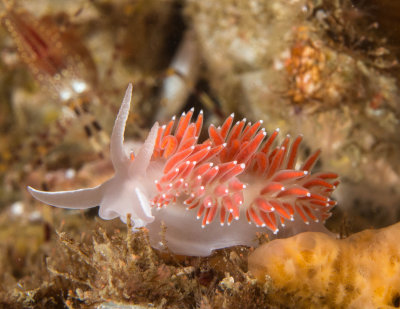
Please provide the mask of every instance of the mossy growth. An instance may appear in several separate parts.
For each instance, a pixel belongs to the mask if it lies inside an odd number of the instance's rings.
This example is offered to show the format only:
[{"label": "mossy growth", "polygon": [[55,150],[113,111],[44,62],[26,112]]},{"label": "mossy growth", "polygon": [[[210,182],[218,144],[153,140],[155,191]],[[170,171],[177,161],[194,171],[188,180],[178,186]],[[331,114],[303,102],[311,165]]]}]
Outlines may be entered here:
[{"label": "mossy growth", "polygon": [[262,286],[257,285],[254,279],[247,274],[247,257],[250,250],[241,246],[217,251],[207,258],[178,256],[168,252],[160,252],[150,247],[146,228],[133,233],[129,224],[125,229],[119,224],[117,228],[114,222],[97,222],[81,228],[85,231],[80,235],[63,226],[63,231],[56,231],[57,236],[51,243],[51,248],[43,257],[41,270],[35,270],[21,283],[8,287],[8,291],[0,291],[0,304],[10,308],[42,307],[49,308],[95,308],[102,304],[139,304],[145,307],[150,304],[160,308],[269,308],[267,297]]}]

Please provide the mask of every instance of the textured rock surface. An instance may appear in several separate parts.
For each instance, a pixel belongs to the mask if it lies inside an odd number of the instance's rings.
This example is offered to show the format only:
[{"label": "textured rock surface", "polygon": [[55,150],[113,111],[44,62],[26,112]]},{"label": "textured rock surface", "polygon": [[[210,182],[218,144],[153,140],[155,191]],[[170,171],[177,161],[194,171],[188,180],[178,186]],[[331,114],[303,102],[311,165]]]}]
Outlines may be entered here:
[{"label": "textured rock surface", "polygon": [[[358,230],[372,225],[379,227],[399,221],[398,211],[392,206],[394,201],[400,201],[400,166],[398,160],[400,151],[398,135],[399,126],[398,83],[396,75],[390,73],[397,63],[394,56],[377,32],[378,27],[374,16],[352,5],[350,1],[266,1],[258,0],[242,2],[224,0],[217,3],[191,1],[185,9],[197,35],[201,52],[209,73],[210,84],[219,97],[224,113],[235,111],[253,121],[262,119],[268,132],[279,127],[283,133],[302,134],[310,150],[322,149],[322,163],[325,168],[340,173],[344,184],[336,196],[342,208],[360,219],[355,225]],[[381,199],[388,195],[391,199]]]}]

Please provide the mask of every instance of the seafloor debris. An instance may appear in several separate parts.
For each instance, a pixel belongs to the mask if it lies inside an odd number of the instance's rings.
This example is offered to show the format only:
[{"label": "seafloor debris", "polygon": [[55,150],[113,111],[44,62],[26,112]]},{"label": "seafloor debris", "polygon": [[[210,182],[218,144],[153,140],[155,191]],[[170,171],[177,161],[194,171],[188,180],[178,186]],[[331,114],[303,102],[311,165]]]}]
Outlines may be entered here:
[{"label": "seafloor debris", "polygon": [[[122,225],[109,224],[100,226],[78,216],[69,216],[83,225],[87,225],[93,231],[80,235],[71,231],[71,226],[65,227],[69,235],[75,235],[73,239],[64,232],[58,232],[46,246],[46,251],[40,250],[30,251],[24,263],[29,265],[33,262],[41,268],[23,267],[32,275],[21,280],[14,290],[0,284],[0,305],[9,308],[21,308],[34,307],[57,308],[64,306],[71,308],[92,308],[103,303],[103,308],[113,304],[130,305],[139,304],[155,306],[162,308],[238,308],[266,308],[268,299],[262,288],[256,284],[255,279],[248,276],[246,272],[247,266],[246,262],[248,249],[239,247],[220,251],[209,258],[185,257],[165,253],[161,254],[150,247],[146,229],[132,234],[129,224],[125,230]],[[12,261],[5,260],[0,263],[4,283],[13,284],[8,267]],[[8,250],[10,246],[1,249]]]},{"label": "seafloor debris", "polygon": [[271,300],[283,306],[302,308],[393,308],[399,306],[400,296],[400,249],[398,245],[398,241],[400,234],[400,223],[385,228],[376,230],[366,230],[352,235],[345,239],[335,239],[325,234],[314,232],[306,232],[287,239],[274,240],[257,248],[249,257],[249,271],[255,275],[259,282],[271,286]]}]

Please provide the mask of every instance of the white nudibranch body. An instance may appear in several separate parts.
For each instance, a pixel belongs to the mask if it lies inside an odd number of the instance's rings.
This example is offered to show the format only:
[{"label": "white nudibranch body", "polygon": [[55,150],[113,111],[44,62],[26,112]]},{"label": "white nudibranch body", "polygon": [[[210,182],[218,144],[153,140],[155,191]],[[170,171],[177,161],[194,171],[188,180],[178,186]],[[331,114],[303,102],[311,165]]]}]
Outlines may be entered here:
[{"label": "white nudibranch body", "polygon": [[298,136],[291,145],[289,135],[278,147],[271,147],[279,131],[276,131],[267,138],[260,121],[252,125],[243,120],[233,125],[233,114],[229,116],[221,127],[209,126],[209,139],[202,143],[198,142],[203,120],[201,111],[196,121],[192,121],[193,110],[181,116],[175,127],[175,118],[161,128],[156,122],[136,155],[128,154],[124,145],[124,131],[130,108],[132,85],[129,85],[117,117],[111,137],[110,152],[115,174],[112,178],[97,187],[72,191],[52,192],[39,191],[29,187],[30,193],[38,200],[57,207],[73,209],[84,209],[100,205],[99,216],[107,220],[119,217],[125,223],[129,213],[135,229],[146,226],[149,230],[150,241],[153,248],[164,249],[161,242],[162,224],[166,227],[164,236],[169,250],[177,254],[203,256],[211,254],[212,250],[237,245],[256,245],[256,232],[263,232],[283,237],[307,230],[327,231],[323,223],[336,203],[329,198],[338,183],[335,173],[321,173],[311,174],[311,169],[319,156],[319,151],[310,156],[299,170],[295,168],[297,151],[302,138]]}]

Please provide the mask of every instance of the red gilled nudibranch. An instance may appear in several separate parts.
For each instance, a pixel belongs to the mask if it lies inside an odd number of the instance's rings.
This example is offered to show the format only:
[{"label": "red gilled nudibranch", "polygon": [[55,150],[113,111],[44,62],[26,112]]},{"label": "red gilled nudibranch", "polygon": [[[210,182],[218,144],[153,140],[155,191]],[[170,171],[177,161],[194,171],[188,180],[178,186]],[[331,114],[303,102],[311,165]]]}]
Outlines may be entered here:
[{"label": "red gilled nudibranch", "polygon": [[29,187],[30,193],[38,200],[57,207],[76,209],[84,209],[100,205],[99,216],[104,219],[113,219],[118,217],[125,222],[130,213],[135,228],[148,227],[151,245],[162,250],[161,235],[162,221],[166,228],[164,236],[171,251],[177,254],[201,256],[209,255],[215,249],[238,245],[256,245],[256,232],[262,232],[284,236],[308,230],[327,231],[323,223],[330,215],[330,210],[337,204],[330,197],[338,183],[336,174],[323,172],[311,174],[311,170],[319,155],[319,150],[311,155],[300,167],[296,168],[296,157],[301,139],[301,135],[291,143],[287,136],[280,145],[272,147],[279,130],[274,131],[268,138],[261,121],[251,124],[244,119],[233,124],[233,113],[219,128],[212,125],[208,128],[209,138],[202,143],[198,142],[203,120],[203,113],[199,114],[196,120],[192,120],[193,110],[183,114],[178,121],[173,118],[168,124],[160,127],[158,123],[154,124],[146,140],[135,156],[124,147],[124,131],[130,107],[132,85],[129,85],[115,122],[111,137],[110,152],[115,174],[112,178],[97,187],[72,191],[52,192],[39,191]]}]

